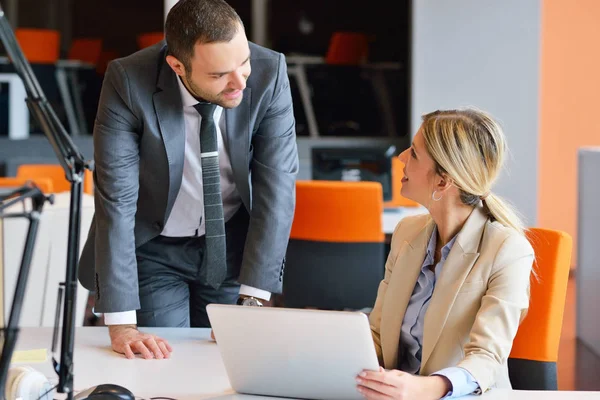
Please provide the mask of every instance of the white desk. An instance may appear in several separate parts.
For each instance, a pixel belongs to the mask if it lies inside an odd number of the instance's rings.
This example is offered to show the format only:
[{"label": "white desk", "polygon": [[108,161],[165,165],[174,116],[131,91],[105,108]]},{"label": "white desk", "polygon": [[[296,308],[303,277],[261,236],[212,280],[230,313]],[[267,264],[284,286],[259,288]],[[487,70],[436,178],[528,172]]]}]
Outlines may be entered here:
[{"label": "white desk", "polygon": [[392,235],[398,223],[404,218],[408,216],[418,215],[428,213],[428,210],[424,207],[420,206],[418,207],[400,207],[396,209],[385,210],[382,216],[383,226],[383,230],[386,235]]},{"label": "white desk", "polygon": [[[132,391],[136,396],[146,398],[164,396],[179,400],[196,399],[242,400],[267,399],[266,397],[242,395],[236,394],[231,389],[216,343],[210,340],[208,329],[165,328],[146,330],[166,338],[174,348],[171,359],[165,360],[146,360],[139,358],[135,360],[128,360],[110,350],[107,330],[103,327],[85,327],[76,329],[74,361],[74,387],[77,392],[97,384],[110,383],[121,385]],[[469,396],[464,398],[486,400],[543,400],[566,399],[583,400],[600,399],[600,392],[525,392],[506,390],[493,390],[481,396]],[[27,328],[22,330],[17,345],[18,350],[49,348],[52,334],[52,330],[48,328]],[[43,364],[30,364],[55,382],[56,377],[49,360]],[[268,399],[277,400],[274,396]]]},{"label": "white desk", "polygon": [[[29,277],[21,315],[20,326],[36,327],[41,326],[53,326],[59,282],[64,282],[66,267],[70,193],[56,193],[54,206],[46,202],[43,208],[31,263]],[[29,222],[24,218],[12,218],[4,220],[0,234],[3,238],[4,282],[4,312],[8,319],[17,277],[20,267]],[[87,237],[94,211],[93,196],[83,193],[81,214],[80,253]],[[83,324],[88,295],[88,291],[80,283],[78,287],[76,317],[78,327]],[[20,203],[6,210],[6,214],[21,210]]]}]

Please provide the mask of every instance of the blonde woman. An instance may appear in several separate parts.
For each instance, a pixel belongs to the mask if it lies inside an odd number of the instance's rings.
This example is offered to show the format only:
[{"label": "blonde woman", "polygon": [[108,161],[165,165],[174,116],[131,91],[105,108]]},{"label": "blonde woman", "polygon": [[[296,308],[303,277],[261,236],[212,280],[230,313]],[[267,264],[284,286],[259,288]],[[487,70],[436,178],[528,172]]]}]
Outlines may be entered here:
[{"label": "blonde woman", "polygon": [[534,259],[533,250],[525,236],[522,224],[514,211],[493,192],[492,186],[501,169],[506,149],[505,139],[499,125],[487,114],[475,109],[432,112],[424,116],[422,124],[410,147],[399,156],[405,165],[401,194],[427,207],[428,215],[404,218],[395,229],[385,272],[370,319],[373,337],[382,368],[375,372],[364,371],[357,378],[357,389],[368,399],[436,399],[484,392],[493,387],[510,388],[507,361],[517,329],[528,309],[530,276]]}]

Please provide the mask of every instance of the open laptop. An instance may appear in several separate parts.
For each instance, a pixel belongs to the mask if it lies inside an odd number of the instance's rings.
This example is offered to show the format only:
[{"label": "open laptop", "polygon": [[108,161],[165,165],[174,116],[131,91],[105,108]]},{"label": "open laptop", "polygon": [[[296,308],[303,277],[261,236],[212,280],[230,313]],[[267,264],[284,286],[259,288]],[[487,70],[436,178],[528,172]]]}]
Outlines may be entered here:
[{"label": "open laptop", "polygon": [[367,316],[359,312],[326,311],[264,307],[249,307],[209,304],[207,311],[232,388],[239,393],[308,399],[334,400],[339,399],[363,399],[356,388],[356,376],[364,369],[377,370],[379,366]]}]

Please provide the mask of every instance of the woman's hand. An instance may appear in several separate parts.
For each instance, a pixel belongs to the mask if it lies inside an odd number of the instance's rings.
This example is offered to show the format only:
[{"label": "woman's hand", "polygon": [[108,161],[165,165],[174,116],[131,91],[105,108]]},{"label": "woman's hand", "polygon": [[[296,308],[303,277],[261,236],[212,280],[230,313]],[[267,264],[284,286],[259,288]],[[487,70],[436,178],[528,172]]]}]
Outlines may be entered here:
[{"label": "woman's hand", "polygon": [[396,399],[403,400],[437,400],[442,398],[452,389],[450,381],[446,378],[442,376],[417,376],[397,370],[386,370],[380,367],[379,371],[364,371],[357,377],[358,391],[366,398],[370,400]]}]

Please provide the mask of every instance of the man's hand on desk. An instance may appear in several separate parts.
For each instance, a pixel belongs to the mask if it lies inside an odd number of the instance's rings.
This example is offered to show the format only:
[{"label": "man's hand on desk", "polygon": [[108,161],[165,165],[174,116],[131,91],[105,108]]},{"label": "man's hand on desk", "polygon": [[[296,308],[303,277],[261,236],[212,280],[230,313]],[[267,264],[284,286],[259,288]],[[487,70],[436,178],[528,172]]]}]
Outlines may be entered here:
[{"label": "man's hand on desk", "polygon": [[109,330],[112,348],[115,352],[123,354],[129,359],[135,358],[135,354],[140,354],[146,359],[158,359],[169,358],[172,348],[167,341],[154,335],[145,334],[138,331],[136,325],[110,325]]}]

